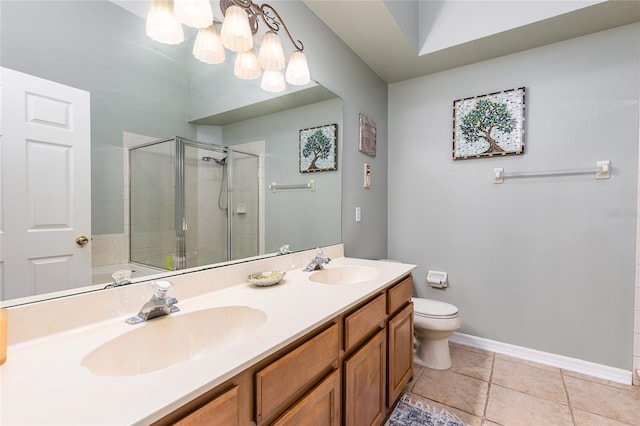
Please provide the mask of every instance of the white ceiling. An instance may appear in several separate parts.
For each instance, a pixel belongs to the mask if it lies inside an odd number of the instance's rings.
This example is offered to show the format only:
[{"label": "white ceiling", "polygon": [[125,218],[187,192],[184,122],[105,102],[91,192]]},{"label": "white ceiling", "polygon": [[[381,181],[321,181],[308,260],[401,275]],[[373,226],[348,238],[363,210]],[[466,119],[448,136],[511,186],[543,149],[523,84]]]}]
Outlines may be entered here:
[{"label": "white ceiling", "polygon": [[[407,39],[403,31],[383,0],[303,0],[306,5],[332,30],[373,70],[388,84],[442,71],[596,32],[640,21],[640,0],[621,0],[593,1],[594,5],[546,19],[419,56],[415,48]],[[120,6],[146,19],[149,0],[110,0]],[[400,5],[404,3],[431,2],[436,0],[386,0]],[[579,0],[535,0],[542,4],[552,2],[575,3]],[[444,1],[497,3],[495,0],[438,0]],[[214,7],[214,11],[222,18],[219,8]],[[518,0],[497,0],[504,2],[514,2]],[[218,0],[212,0],[212,4],[217,4]]]},{"label": "white ceiling", "polygon": [[414,48],[407,39],[383,0],[304,0],[305,4],[388,84],[430,74],[532,48],[640,21],[640,0],[610,0],[547,19],[419,56]]}]

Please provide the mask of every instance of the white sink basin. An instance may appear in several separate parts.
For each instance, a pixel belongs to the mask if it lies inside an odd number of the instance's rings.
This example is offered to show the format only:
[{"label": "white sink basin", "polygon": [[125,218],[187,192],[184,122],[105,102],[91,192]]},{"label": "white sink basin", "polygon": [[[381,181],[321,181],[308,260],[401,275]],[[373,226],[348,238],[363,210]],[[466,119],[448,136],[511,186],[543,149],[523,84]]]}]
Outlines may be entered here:
[{"label": "white sink basin", "polygon": [[189,360],[206,356],[208,354],[233,345],[266,321],[267,316],[263,311],[245,306],[230,306],[200,310],[183,314],[174,314],[156,318],[136,326],[130,331],[106,342],[89,353],[82,361],[82,365],[90,370],[93,374],[101,376],[130,376],[143,374],[159,370]]},{"label": "white sink basin", "polygon": [[365,266],[349,265],[351,266],[327,267],[322,270],[313,272],[309,275],[309,279],[315,282],[327,284],[353,284],[371,280],[377,277],[379,272],[377,269]]}]

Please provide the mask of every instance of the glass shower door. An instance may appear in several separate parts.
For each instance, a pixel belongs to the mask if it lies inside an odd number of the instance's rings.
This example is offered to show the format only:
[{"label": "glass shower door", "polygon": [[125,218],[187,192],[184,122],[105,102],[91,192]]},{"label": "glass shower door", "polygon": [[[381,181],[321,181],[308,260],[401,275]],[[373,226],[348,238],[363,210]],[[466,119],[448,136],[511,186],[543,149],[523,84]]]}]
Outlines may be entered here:
[{"label": "glass shower door", "polygon": [[176,162],[176,141],[172,139],[141,146],[129,151],[130,165],[130,257],[131,261],[163,269],[175,269],[176,237],[176,211],[175,207],[176,197],[176,175],[174,171]]},{"label": "glass shower door", "polygon": [[187,142],[184,147],[184,215],[185,221],[184,240],[186,267],[191,267],[222,262],[229,260],[228,206],[230,201],[229,190],[229,171],[232,167],[227,150],[222,147],[207,146],[203,144],[194,144]]}]

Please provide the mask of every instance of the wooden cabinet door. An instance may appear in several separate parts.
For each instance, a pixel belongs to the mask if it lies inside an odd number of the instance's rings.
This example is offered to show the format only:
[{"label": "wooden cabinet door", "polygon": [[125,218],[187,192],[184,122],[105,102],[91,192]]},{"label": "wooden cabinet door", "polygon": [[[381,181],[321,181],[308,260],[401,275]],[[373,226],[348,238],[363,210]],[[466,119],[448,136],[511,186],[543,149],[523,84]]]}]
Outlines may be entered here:
[{"label": "wooden cabinet door", "polygon": [[274,426],[296,426],[300,425],[311,426],[340,426],[340,389],[341,385],[340,376],[340,370],[335,370],[318,385],[273,423]]},{"label": "wooden cabinet door", "polygon": [[385,403],[386,385],[386,332],[381,330],[344,362],[345,385],[344,406],[344,412],[345,424],[351,426],[368,426],[381,424],[385,417],[386,413]]},{"label": "wooden cabinet door", "polygon": [[318,335],[257,372],[255,376],[256,404],[256,424],[263,424],[268,422],[295,400],[302,395],[330,371],[332,364],[337,364],[339,353],[339,327],[335,324]]},{"label": "wooden cabinet door", "polygon": [[392,406],[413,374],[413,304],[410,303],[388,322],[388,355],[389,359],[388,368],[388,394],[387,406]]},{"label": "wooden cabinet door", "polygon": [[235,387],[221,395],[197,410],[188,415],[174,424],[178,426],[235,426],[239,425],[239,411],[238,386]]}]

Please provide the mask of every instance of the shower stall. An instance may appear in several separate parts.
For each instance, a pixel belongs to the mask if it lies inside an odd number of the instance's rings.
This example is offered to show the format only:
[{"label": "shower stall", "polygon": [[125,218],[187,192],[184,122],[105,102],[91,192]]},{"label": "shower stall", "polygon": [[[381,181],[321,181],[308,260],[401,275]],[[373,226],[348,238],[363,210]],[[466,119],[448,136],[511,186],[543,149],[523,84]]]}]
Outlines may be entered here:
[{"label": "shower stall", "polygon": [[167,270],[177,270],[259,255],[259,156],[222,146],[198,142],[179,137],[170,139],[156,141],[131,148],[129,152],[130,173],[129,177],[130,209],[130,261]]}]

